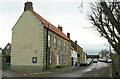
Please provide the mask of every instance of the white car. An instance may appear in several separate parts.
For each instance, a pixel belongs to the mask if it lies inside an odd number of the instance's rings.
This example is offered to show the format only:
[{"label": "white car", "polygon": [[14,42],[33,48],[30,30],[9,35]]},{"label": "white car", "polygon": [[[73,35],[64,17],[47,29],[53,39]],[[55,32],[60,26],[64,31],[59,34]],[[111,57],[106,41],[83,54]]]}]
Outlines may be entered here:
[{"label": "white car", "polygon": [[108,63],[112,63],[112,59],[107,59],[106,62]]}]

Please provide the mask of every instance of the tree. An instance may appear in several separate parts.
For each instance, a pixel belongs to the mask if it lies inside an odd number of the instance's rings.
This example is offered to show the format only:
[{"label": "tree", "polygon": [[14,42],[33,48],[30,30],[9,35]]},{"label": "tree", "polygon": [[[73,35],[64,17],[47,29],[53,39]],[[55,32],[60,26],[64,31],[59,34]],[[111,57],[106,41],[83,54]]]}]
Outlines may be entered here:
[{"label": "tree", "polygon": [[109,50],[108,52],[105,48],[103,51],[102,49],[99,53],[99,55],[103,56],[103,57],[107,56],[108,53],[109,55]]},{"label": "tree", "polygon": [[99,0],[101,1],[94,3],[96,4],[91,3],[91,8],[92,10],[90,14],[89,15],[91,21],[95,28],[100,34],[102,37],[106,38],[111,45],[118,54],[120,55],[120,2],[116,0],[117,1],[111,1]]}]

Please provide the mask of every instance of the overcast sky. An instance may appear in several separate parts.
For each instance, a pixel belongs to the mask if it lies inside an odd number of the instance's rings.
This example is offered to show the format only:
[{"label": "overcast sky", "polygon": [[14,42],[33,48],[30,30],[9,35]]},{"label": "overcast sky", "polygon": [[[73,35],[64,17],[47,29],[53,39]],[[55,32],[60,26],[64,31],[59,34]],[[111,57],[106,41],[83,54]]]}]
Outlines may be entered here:
[{"label": "overcast sky", "polygon": [[[94,30],[95,29],[89,28],[93,26],[86,15],[85,12],[86,14],[86,12],[90,10],[90,6],[86,3],[88,3],[88,0],[82,0],[84,1],[83,5],[85,6],[83,9],[83,10],[85,13],[82,13],[80,12],[80,8],[78,8],[80,5],[82,1],[80,0],[0,0],[0,47],[4,48],[7,43],[10,42],[11,44],[12,34],[12,28],[15,24],[23,12],[24,10],[24,4],[26,1],[30,1],[33,2],[33,8],[35,12],[36,12],[48,21],[57,27],[59,23],[63,28],[63,31],[66,35],[68,31],[69,33],[70,31],[70,37],[73,41],[77,40],[78,44],[82,47],[85,52],[89,54],[98,54],[99,51],[106,48],[107,49],[108,49],[108,45],[103,45],[107,43],[107,40],[99,36],[99,33]],[[90,0],[89,1],[90,3]]]}]

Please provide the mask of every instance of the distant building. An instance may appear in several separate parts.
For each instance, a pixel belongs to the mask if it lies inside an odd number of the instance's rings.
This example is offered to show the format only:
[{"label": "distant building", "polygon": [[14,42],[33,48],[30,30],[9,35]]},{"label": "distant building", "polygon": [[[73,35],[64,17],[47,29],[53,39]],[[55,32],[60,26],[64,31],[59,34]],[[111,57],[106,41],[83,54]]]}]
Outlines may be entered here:
[{"label": "distant building", "polygon": [[12,29],[12,41],[11,58],[11,69],[14,70],[32,70],[36,71],[48,69],[58,67],[68,66],[71,65],[71,47],[70,38],[63,33],[62,31],[62,27],[59,25],[56,27],[50,23],[34,11],[33,12],[32,2],[26,2],[25,5],[23,14],[21,16],[17,22]]},{"label": "distant building", "polygon": [[2,52],[2,59],[3,65],[3,69],[10,69],[11,57],[11,43],[8,43],[5,47]]},{"label": "distant building", "polygon": [[77,50],[75,49],[71,46],[71,65],[74,65],[75,67],[76,63],[78,63],[77,56]]},{"label": "distant building", "polygon": [[75,49],[77,53],[77,57],[78,65],[79,65],[80,60],[83,60],[83,48],[78,45],[76,40],[74,43],[71,39],[71,44],[72,48],[74,48]]},{"label": "distant building", "polygon": [[83,52],[83,59],[86,60],[87,58],[87,53]]},{"label": "distant building", "polygon": [[2,54],[2,48],[0,46],[0,54]]},{"label": "distant building", "polygon": [[87,58],[99,58],[99,55],[87,55]]},{"label": "distant building", "polygon": [[[85,59],[83,57],[83,48],[78,45],[76,40],[75,43],[77,46],[78,57],[78,61]],[[78,63],[79,65],[79,62]]]}]

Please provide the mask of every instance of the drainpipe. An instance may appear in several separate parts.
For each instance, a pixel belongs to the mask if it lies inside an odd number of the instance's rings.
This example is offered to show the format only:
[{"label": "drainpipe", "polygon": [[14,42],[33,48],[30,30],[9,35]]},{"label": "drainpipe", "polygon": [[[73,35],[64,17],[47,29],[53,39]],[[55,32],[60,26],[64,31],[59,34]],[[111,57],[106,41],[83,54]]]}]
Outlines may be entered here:
[{"label": "drainpipe", "polygon": [[47,64],[48,56],[47,58],[48,54],[48,29],[47,27],[46,34],[46,69],[47,71],[48,62]]},{"label": "drainpipe", "polygon": [[46,29],[46,69],[47,71],[49,67],[50,70],[50,63],[49,65],[50,58],[49,60],[50,55],[49,57],[50,53],[49,55],[50,51],[48,47],[48,34],[49,24],[47,29],[46,27],[47,31]]}]

